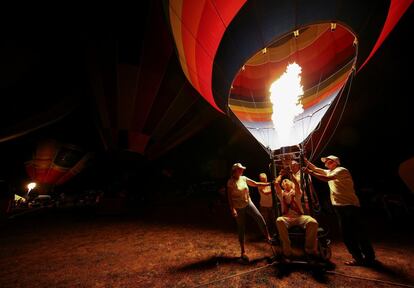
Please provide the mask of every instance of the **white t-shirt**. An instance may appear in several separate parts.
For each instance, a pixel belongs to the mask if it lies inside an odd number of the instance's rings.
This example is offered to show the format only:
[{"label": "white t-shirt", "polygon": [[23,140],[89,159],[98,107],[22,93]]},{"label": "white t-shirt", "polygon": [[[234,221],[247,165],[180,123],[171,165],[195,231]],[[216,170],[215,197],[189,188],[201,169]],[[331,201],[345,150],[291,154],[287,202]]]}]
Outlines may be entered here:
[{"label": "white t-shirt", "polygon": [[260,195],[260,206],[263,207],[270,207],[270,209],[273,205],[272,206],[273,201],[272,200],[271,187],[269,186],[260,186],[262,187],[257,187]]},{"label": "white t-shirt", "polygon": [[336,179],[327,181],[330,189],[330,196],[332,204],[338,206],[353,205],[359,207],[360,205],[359,199],[355,193],[353,180],[351,174],[346,168],[342,167],[337,167],[332,170],[324,170],[327,172],[327,176],[335,176]]},{"label": "white t-shirt", "polygon": [[235,180],[234,178],[230,178],[227,183],[227,186],[228,192],[232,202],[233,208],[243,208],[247,206],[249,202],[250,197],[249,194],[249,188],[246,181],[247,177],[245,176],[240,176],[239,179]]}]

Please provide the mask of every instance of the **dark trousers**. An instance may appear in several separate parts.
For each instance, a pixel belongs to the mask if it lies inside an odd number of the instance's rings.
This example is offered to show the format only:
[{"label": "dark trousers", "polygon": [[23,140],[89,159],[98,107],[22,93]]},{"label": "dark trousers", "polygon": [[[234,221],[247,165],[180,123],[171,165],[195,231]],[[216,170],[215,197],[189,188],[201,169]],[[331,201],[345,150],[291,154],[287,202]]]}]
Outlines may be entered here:
[{"label": "dark trousers", "polygon": [[334,206],[335,211],[338,217],[339,223],[342,233],[343,240],[349,252],[355,260],[360,261],[371,261],[375,259],[375,253],[373,248],[367,236],[366,229],[361,218],[361,214],[360,207],[355,206],[351,205],[345,206]]}]

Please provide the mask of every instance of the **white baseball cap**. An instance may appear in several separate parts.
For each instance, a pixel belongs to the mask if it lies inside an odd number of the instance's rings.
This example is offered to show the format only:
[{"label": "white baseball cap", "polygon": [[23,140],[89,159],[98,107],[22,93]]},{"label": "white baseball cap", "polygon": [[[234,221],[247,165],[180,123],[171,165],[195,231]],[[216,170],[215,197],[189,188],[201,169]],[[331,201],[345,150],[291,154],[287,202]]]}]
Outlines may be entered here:
[{"label": "white baseball cap", "polygon": [[233,171],[238,168],[245,170],[247,168],[240,163],[235,163],[234,165],[233,163],[232,170]]},{"label": "white baseball cap", "polygon": [[322,157],[321,160],[324,163],[329,159],[337,163],[337,165],[340,165],[340,159],[336,156],[332,155],[330,155],[326,157]]}]

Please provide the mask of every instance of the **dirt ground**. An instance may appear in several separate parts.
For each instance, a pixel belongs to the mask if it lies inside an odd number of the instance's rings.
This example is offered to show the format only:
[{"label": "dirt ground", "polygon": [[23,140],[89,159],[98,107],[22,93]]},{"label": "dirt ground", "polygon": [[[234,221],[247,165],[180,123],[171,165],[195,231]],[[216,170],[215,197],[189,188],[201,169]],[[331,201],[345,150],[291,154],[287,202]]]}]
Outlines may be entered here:
[{"label": "dirt ground", "polygon": [[165,207],[150,209],[144,214],[103,215],[90,208],[75,208],[42,210],[11,219],[3,220],[1,224],[0,241],[0,287],[198,287],[394,287],[398,285],[405,287],[414,287],[414,255],[413,234],[392,226],[370,227],[379,263],[376,267],[348,267],[342,263],[350,258],[343,244],[334,238],[332,242],[332,266],[325,272],[317,273],[305,265],[292,265],[288,267],[275,264],[268,260],[272,253],[270,247],[258,238],[255,227],[249,225],[246,246],[251,261],[247,264],[240,262],[235,222],[226,211],[213,211],[188,205],[179,208]]}]

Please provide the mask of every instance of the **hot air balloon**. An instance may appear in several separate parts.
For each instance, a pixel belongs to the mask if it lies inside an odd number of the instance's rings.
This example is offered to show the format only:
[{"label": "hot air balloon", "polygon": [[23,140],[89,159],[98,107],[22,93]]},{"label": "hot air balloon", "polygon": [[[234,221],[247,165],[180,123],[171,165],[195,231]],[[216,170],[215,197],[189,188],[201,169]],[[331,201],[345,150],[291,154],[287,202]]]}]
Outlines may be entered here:
[{"label": "hot air balloon", "polygon": [[[181,66],[187,78],[196,90],[217,110],[227,115],[250,132],[272,157],[299,147],[310,149],[313,156],[322,149],[330,133],[325,133],[333,129],[340,117],[354,76],[370,59],[410,5],[412,1],[329,1],[308,2],[286,1],[187,1],[169,0],[168,16]],[[290,78],[296,72],[296,82],[282,83]],[[296,95],[286,97],[295,86]]]},{"label": "hot air balloon", "polygon": [[54,186],[64,184],[83,170],[85,166],[91,158],[92,154],[88,153],[78,146],[70,144],[62,144],[54,140],[43,140],[38,143],[35,151],[33,154],[32,159],[26,162],[25,166],[27,173],[33,182],[39,186],[37,190],[39,194],[48,194]]},{"label": "hot air balloon", "polygon": [[[103,37],[97,41],[91,41],[90,46],[89,63],[92,86],[92,90],[96,104],[103,142],[107,150],[117,149],[143,155],[151,159],[158,158],[177,145],[190,137],[207,125],[216,117],[215,111],[201,99],[195,89],[189,84],[181,70],[178,60],[174,54],[174,46],[168,26],[165,22],[162,4],[160,1],[143,1],[140,11],[133,11],[132,15],[125,15],[124,19],[117,24],[118,29],[112,32],[112,37]],[[142,19],[148,19],[144,24]]]},{"label": "hot air balloon", "polygon": [[[202,1],[180,0],[168,0],[168,17],[182,68],[188,80],[207,102],[217,110],[227,115],[243,129],[247,130],[268,153],[271,159],[273,178],[279,168],[290,168],[293,159],[299,159],[302,165],[305,151],[311,151],[310,159],[323,149],[345,106],[354,75],[366,64],[413,1],[375,1],[276,1],[272,0],[238,1],[210,0]],[[319,251],[323,259],[329,259],[331,253],[325,233],[318,234]],[[301,176],[301,185],[308,199],[312,199],[308,177]],[[273,197],[273,204],[277,204],[277,199]]]}]

